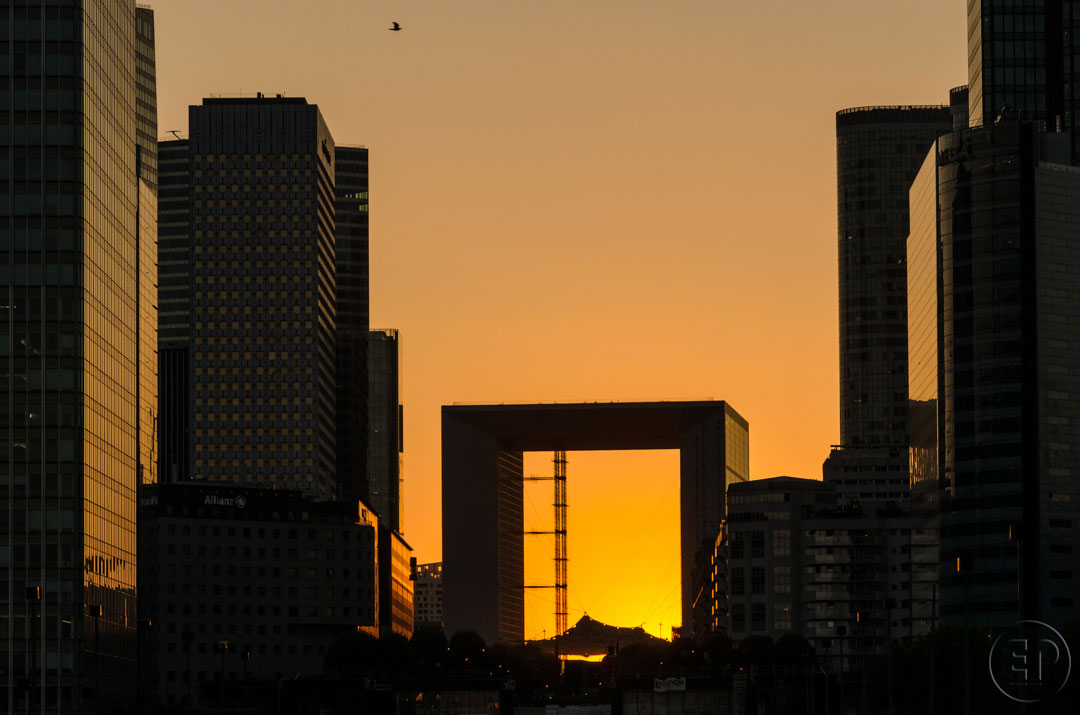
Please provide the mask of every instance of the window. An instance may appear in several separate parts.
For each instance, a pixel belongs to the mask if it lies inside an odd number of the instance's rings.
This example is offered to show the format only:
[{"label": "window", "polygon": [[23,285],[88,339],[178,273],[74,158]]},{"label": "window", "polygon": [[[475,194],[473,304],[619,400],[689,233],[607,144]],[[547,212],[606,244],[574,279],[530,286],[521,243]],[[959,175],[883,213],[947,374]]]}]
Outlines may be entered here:
[{"label": "window", "polygon": [[773,630],[778,631],[790,631],[792,627],[790,606],[783,604],[774,604],[774,617]]},{"label": "window", "polygon": [[791,531],[786,529],[782,530],[778,529],[773,531],[773,556],[791,556]]},{"label": "window", "polygon": [[744,556],[744,543],[741,533],[736,532],[731,535],[730,552],[730,559],[742,559]]},{"label": "window", "polygon": [[746,627],[745,612],[745,604],[733,604],[731,608],[731,615],[732,631],[736,632],[745,631]]},{"label": "window", "polygon": [[740,596],[745,594],[745,571],[741,568],[736,568],[731,571],[731,581],[732,595]]},{"label": "window", "polygon": [[753,594],[759,594],[764,593],[764,567],[752,567],[751,589]]},{"label": "window", "polygon": [[764,556],[765,545],[764,531],[759,530],[751,532],[751,558],[760,558]]},{"label": "window", "polygon": [[773,566],[773,593],[791,593],[791,572],[789,566]]},{"label": "window", "polygon": [[752,631],[765,631],[765,603],[754,603],[752,606]]}]

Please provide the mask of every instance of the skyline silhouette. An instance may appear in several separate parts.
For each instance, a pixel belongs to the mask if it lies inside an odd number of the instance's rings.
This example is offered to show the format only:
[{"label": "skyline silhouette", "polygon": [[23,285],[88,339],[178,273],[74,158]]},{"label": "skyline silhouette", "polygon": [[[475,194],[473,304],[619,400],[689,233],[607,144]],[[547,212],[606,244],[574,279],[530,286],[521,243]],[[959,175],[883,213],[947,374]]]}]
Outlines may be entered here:
[{"label": "skyline silhouette", "polygon": [[[838,442],[834,112],[846,106],[940,102],[946,90],[965,80],[962,9],[922,0],[898,16],[849,0],[823,7],[718,7],[702,1],[662,7],[638,2],[510,6],[493,2],[418,5],[405,16],[387,2],[296,4],[260,0],[258,31],[247,31],[255,2],[157,2],[160,134],[186,129],[187,106],[215,93],[267,91],[305,97],[322,107],[334,133],[371,148],[371,326],[400,328],[403,342],[406,458],[406,533],[420,561],[439,560],[438,405],[455,402],[724,399],[738,405],[753,426],[753,478],[787,474],[817,478],[829,445]],[[633,457],[612,465],[644,494],[649,475],[632,473]],[[411,32],[390,36],[383,19],[390,13]]]}]

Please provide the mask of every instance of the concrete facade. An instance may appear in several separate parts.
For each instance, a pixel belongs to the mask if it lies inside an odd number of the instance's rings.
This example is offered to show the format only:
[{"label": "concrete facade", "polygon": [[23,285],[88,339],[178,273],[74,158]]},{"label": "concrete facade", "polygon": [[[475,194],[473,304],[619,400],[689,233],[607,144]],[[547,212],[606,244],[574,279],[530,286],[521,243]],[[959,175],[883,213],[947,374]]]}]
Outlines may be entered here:
[{"label": "concrete facade", "polygon": [[442,407],[443,453],[443,504],[444,612],[448,633],[466,629],[477,631],[487,642],[519,643],[524,640],[524,603],[522,457],[524,451],[679,449],[681,482],[681,561],[683,634],[702,637],[710,630],[707,599],[697,599],[700,605],[695,613],[695,565],[701,563],[710,572],[717,537],[724,522],[726,485],[749,478],[749,424],[725,402],[661,402],[456,406]]}]

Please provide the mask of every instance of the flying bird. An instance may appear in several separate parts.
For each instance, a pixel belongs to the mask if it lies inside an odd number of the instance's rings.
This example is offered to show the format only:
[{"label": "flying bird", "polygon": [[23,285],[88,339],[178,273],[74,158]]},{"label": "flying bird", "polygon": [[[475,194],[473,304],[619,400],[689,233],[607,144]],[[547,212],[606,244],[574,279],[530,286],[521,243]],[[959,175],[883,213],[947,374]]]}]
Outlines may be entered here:
[{"label": "flying bird", "polygon": [[395,21],[394,20],[392,28],[387,28],[391,31],[399,31],[403,29],[399,24],[399,23]]}]

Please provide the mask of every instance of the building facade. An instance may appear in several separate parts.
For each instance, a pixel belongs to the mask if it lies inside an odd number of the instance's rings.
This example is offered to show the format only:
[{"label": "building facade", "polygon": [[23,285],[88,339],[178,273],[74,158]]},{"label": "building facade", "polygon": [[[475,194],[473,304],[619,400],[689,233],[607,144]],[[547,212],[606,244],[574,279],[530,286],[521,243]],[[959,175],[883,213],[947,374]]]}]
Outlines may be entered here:
[{"label": "building facade", "polygon": [[890,503],[907,505],[910,495],[910,482],[908,470],[908,451],[906,445],[891,445],[833,446],[829,456],[823,464],[823,481],[835,487],[841,500],[847,503],[858,503],[868,507]]},{"label": "building facade", "polygon": [[1006,627],[1022,616],[1059,624],[1067,620],[1080,599],[1075,571],[1076,525],[1080,510],[1072,479],[1080,468],[1080,450],[1073,439],[1080,415],[1071,396],[1079,388],[1080,302],[1071,277],[1080,260],[1071,240],[1080,217],[1080,170],[1070,165],[1069,134],[1042,132],[1036,124],[1006,121],[947,134],[935,143],[911,192],[912,210],[920,215],[908,240],[912,343],[911,390],[913,488],[941,511],[941,612],[943,619]]},{"label": "building facade", "polygon": [[834,507],[838,498],[836,490],[822,481],[787,477],[777,477],[731,484],[728,488],[727,559],[727,634],[737,641],[752,635],[778,638],[785,633],[803,634],[804,523],[811,510]]},{"label": "building facade", "polygon": [[398,330],[373,330],[369,332],[367,358],[369,391],[368,396],[369,433],[368,450],[368,486],[371,503],[385,525],[399,532],[403,531],[403,467],[404,455],[401,365],[401,348]]},{"label": "building facade", "polygon": [[716,568],[716,543],[725,522],[726,486],[749,478],[749,424],[728,403],[717,401],[695,402],[601,403],[447,406],[442,407],[444,601],[447,630],[475,630],[488,643],[520,644],[524,639],[524,589],[523,452],[619,449],[680,449],[680,513],[682,634],[702,640],[715,631],[715,610],[710,597],[723,577],[723,567]]},{"label": "building facade", "polygon": [[442,577],[442,562],[423,564],[416,564],[413,569],[414,605],[415,612],[414,621],[414,628],[418,629],[428,627],[443,630],[445,626],[443,616]]},{"label": "building facade", "polygon": [[380,527],[378,556],[379,600],[379,633],[384,636],[394,634],[410,638],[413,632],[415,616],[413,603],[414,593],[411,564],[412,560],[412,549],[399,533],[389,528]]},{"label": "building facade", "polygon": [[[168,249],[187,253],[187,260],[161,260],[162,283],[185,282],[186,304],[170,303],[169,328],[186,323],[186,335],[170,336],[169,347],[186,345],[189,360],[170,361],[167,367],[186,368],[191,408],[190,477],[195,480],[218,481],[304,490],[313,498],[328,499],[336,495],[336,380],[334,218],[334,143],[318,108],[301,98],[210,98],[189,110],[190,138],[185,147],[163,147],[162,154],[186,162],[190,174],[186,204],[186,247],[173,238]],[[162,438],[177,444],[182,424],[173,423],[173,433]],[[185,381],[163,370],[162,383],[181,384]],[[179,419],[179,408],[164,404],[163,408]],[[167,214],[170,223],[181,216]]]},{"label": "building facade", "polygon": [[928,634],[936,623],[937,606],[938,550],[937,531],[926,526],[926,520],[892,506],[867,509],[857,505],[839,504],[832,508],[818,506],[802,520],[802,603],[802,634],[824,655],[834,671],[849,671],[864,656],[884,656],[892,643]]},{"label": "building facade", "polygon": [[[252,97],[209,98],[189,110],[190,138],[158,143],[162,192],[160,261],[162,309],[160,471],[174,501],[184,500],[182,486],[198,497],[209,486],[279,490],[295,499],[301,493],[308,513],[338,510],[350,518],[359,512],[391,513],[389,506],[369,507],[371,494],[383,499],[389,489],[376,493],[369,482],[369,441],[367,149],[336,144],[317,106],[302,99],[258,94]],[[372,576],[370,615],[357,615],[355,605],[327,616],[334,628],[347,624],[379,634],[381,617],[390,632],[410,633],[413,624],[408,546],[400,536],[400,501],[395,496],[394,515],[372,525],[371,549],[352,552],[353,567],[326,566],[312,587],[357,597],[344,572],[362,568]],[[321,672],[321,661],[316,653],[270,647],[278,670]],[[259,609],[277,614],[308,607],[278,587],[259,594]],[[385,374],[392,374],[394,407],[394,489],[400,489],[400,428],[396,352]],[[197,700],[198,683],[156,679],[165,704]],[[203,585],[214,590],[233,587],[222,573],[211,572]],[[182,566],[174,553],[163,551],[161,567]],[[173,657],[166,641],[155,644],[159,657]],[[233,532],[223,548],[233,549]]]},{"label": "building facade", "polygon": [[788,632],[806,637],[835,672],[861,662],[860,657],[885,655],[889,644],[928,634],[936,622],[938,562],[937,532],[920,516],[902,510],[894,503],[865,506],[848,500],[832,485],[815,480],[779,477],[731,485],[728,491],[728,635],[737,641],[755,635],[777,639]]},{"label": "building facade", "polygon": [[948,106],[885,106],[844,109],[836,115],[840,345],[840,439],[843,446],[906,446],[906,322],[905,241],[909,230],[907,193],[929,146],[941,134],[951,129],[952,118]]},{"label": "building facade", "polygon": [[[360,631],[378,633],[379,591],[375,566],[378,534],[377,518],[361,504],[356,510],[340,502],[312,502],[294,490],[274,490],[212,485],[165,484],[144,489],[141,499],[139,546],[146,565],[141,569],[140,600],[150,625],[144,629],[144,675],[150,700],[160,706],[200,708],[240,706],[241,698],[240,678],[271,679],[278,673],[321,674],[325,654],[339,636]],[[229,644],[223,658],[221,644]],[[222,676],[229,687],[220,688]]]},{"label": "building facade", "polygon": [[338,144],[335,149],[335,243],[336,325],[337,465],[338,497],[345,500],[371,500],[367,461],[369,434],[368,401],[369,383],[367,354],[369,321],[368,149]]},{"label": "building facade", "polygon": [[136,495],[140,478],[153,478],[145,460],[151,443],[156,362],[151,357],[156,320],[152,286],[155,192],[151,159],[139,151],[140,132],[157,132],[152,66],[136,60],[154,49],[152,13],[124,0],[98,0],[82,3],[8,3],[0,12],[4,29],[0,91],[8,108],[0,119],[5,171],[0,224],[0,288],[4,295],[0,335],[3,453],[0,463],[0,515],[9,526],[0,532],[0,571],[3,581],[0,707],[7,712],[66,713],[133,704],[135,686],[128,676],[136,661]]}]

